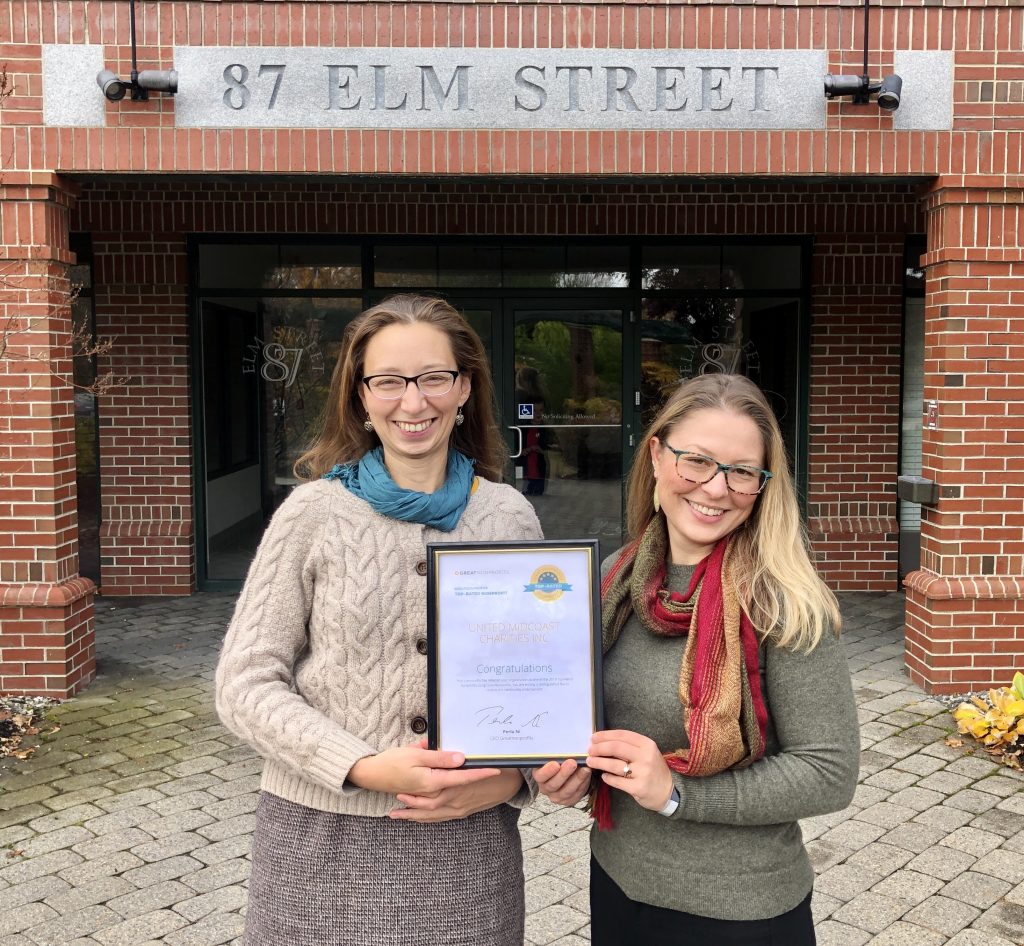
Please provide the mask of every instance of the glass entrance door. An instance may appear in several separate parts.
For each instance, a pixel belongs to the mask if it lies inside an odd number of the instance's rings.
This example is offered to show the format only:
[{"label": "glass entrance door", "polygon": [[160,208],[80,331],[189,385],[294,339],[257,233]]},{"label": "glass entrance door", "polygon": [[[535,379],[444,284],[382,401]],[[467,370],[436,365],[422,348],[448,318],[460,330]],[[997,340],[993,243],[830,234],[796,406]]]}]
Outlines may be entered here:
[{"label": "glass entrance door", "polygon": [[629,322],[621,308],[532,306],[526,303],[508,303],[506,323],[509,331],[512,375],[506,382],[506,423],[509,428],[513,482],[533,504],[548,539],[599,538],[602,557],[621,547],[623,479],[635,423],[632,408],[623,413],[625,390],[624,326]]}]

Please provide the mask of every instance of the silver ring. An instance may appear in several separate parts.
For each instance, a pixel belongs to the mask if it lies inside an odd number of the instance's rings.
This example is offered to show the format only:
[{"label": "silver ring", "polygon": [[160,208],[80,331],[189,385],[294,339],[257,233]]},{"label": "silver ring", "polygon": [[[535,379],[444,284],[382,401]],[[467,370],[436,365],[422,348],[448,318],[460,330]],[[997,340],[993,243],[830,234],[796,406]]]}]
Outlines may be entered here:
[{"label": "silver ring", "polygon": [[622,777],[627,778],[632,778],[632,770],[630,764],[626,763],[623,768]]}]

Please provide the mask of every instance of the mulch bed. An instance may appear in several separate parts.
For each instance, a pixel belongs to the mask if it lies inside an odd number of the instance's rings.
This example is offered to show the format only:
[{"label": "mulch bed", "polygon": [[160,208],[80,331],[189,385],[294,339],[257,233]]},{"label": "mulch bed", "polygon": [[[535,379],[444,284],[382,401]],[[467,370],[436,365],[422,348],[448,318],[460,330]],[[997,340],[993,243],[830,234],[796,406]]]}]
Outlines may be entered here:
[{"label": "mulch bed", "polygon": [[58,705],[58,701],[44,697],[0,696],[0,759],[9,757],[21,760],[27,759],[35,752],[37,737],[57,732],[60,728],[57,724],[45,721],[46,713],[52,706]]}]

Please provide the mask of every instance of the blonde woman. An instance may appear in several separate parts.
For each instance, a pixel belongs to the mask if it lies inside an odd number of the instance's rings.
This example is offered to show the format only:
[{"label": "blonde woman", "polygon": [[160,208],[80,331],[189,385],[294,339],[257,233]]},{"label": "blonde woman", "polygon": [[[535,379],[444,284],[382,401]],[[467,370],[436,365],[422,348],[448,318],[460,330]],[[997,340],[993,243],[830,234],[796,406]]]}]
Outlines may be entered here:
[{"label": "blonde woman", "polygon": [[626,513],[630,543],[604,563],[602,598],[606,730],[594,735],[585,768],[551,762],[534,772],[541,791],[559,803],[574,804],[590,789],[597,828],[591,832],[591,903],[593,944],[725,944],[805,946],[816,942],[809,906],[814,874],[796,820],[844,808],[852,798],[858,773],[858,727],[850,677],[838,638],[840,619],[836,602],[810,562],[779,426],[761,391],[743,376],[715,374],[689,379],[674,392],[645,435],[630,476]]},{"label": "blonde woman", "polygon": [[522,946],[524,921],[522,857],[517,820],[532,793],[517,769],[462,769],[463,755],[426,749],[426,542],[540,539],[541,529],[531,506],[515,489],[500,483],[504,454],[492,413],[493,391],[483,344],[464,319],[442,300],[401,294],[370,308],[348,326],[333,377],[322,433],[295,468],[305,482],[288,497],[267,529],[236,608],[217,669],[217,707],[224,724],[265,757],[253,845],[253,862],[244,944],[256,946]]}]

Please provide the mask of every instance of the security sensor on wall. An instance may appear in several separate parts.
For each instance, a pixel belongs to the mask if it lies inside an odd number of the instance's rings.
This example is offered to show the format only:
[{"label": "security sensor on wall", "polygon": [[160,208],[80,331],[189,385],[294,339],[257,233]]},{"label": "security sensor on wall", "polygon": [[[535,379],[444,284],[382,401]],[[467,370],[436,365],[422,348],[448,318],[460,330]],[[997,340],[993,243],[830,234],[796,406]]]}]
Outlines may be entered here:
[{"label": "security sensor on wall", "polygon": [[178,73],[174,70],[138,70],[135,19],[135,1],[130,1],[130,23],[132,58],[131,78],[127,80],[119,78],[111,69],[103,69],[97,75],[96,80],[104,95],[110,101],[121,101],[130,90],[132,101],[148,101],[150,91],[174,94],[178,91]]},{"label": "security sensor on wall", "polygon": [[869,104],[872,95],[876,96],[876,104],[881,108],[888,111],[895,111],[900,106],[902,87],[902,78],[896,74],[889,75],[877,84],[871,82],[868,71],[869,21],[870,0],[864,0],[864,51],[863,72],[860,76],[826,74],[824,78],[824,89],[825,97],[830,100],[841,97],[851,96],[853,104]]},{"label": "security sensor on wall", "polygon": [[824,90],[826,98],[830,100],[839,97],[851,96],[853,104],[868,104],[872,95],[876,96],[876,104],[881,108],[891,112],[900,106],[902,86],[902,78],[896,74],[889,75],[878,84],[872,84],[867,74],[856,76],[826,74],[824,78]]}]

